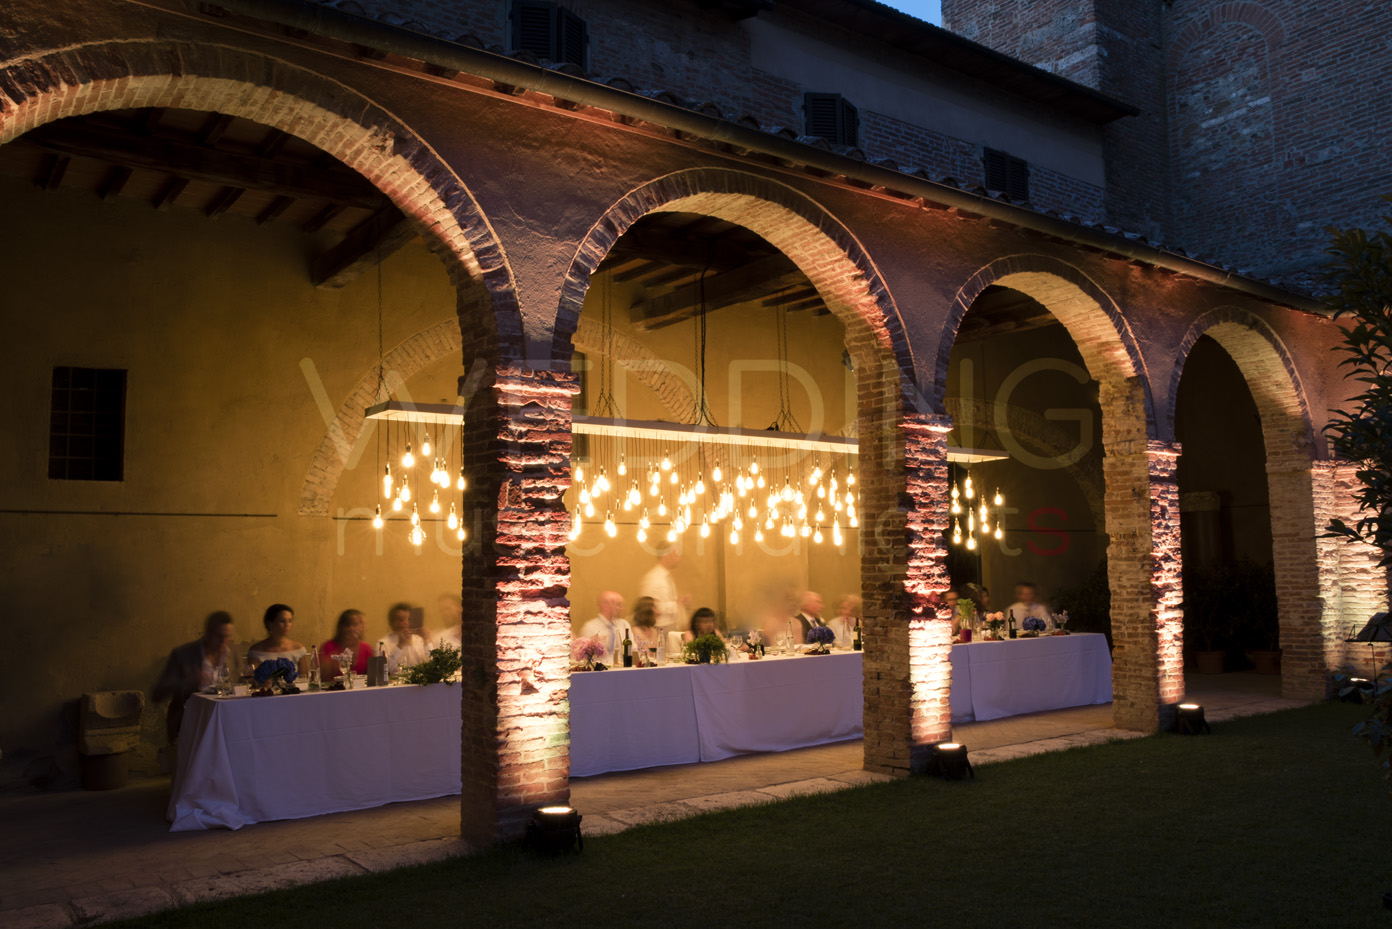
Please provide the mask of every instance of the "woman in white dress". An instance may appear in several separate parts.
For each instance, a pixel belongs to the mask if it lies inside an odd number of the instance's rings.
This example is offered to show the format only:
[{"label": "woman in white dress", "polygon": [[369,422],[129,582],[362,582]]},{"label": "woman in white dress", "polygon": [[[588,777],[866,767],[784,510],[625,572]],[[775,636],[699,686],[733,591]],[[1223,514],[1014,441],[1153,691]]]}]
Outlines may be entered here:
[{"label": "woman in white dress", "polygon": [[307,649],[300,643],[290,638],[289,633],[293,623],[294,611],[289,605],[276,603],[267,608],[263,618],[263,623],[267,632],[267,637],[251,646],[248,652],[249,673],[264,661],[280,658],[288,658],[296,663],[300,676],[308,674]]}]

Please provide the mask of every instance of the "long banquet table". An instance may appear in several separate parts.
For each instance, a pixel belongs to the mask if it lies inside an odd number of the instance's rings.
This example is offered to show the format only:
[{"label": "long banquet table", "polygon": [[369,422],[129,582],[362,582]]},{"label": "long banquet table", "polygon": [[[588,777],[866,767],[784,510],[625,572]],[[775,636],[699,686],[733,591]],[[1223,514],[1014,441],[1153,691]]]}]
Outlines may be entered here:
[{"label": "long banquet table", "polygon": [[[193,696],[187,705],[179,740],[178,766],[168,813],[174,831],[239,827],[261,821],[298,818],[460,793],[461,695],[455,686],[398,686],[264,698]],[[570,679],[571,775],[576,776],[727,758],[737,754],[784,750],[856,738],[862,733],[862,654],[840,651],[829,656],[738,660],[726,665],[674,666],[572,674]],[[1104,635],[1073,635],[953,646],[951,708],[954,722],[986,719],[1111,701],[1110,659]]]},{"label": "long banquet table", "polygon": [[1104,634],[1073,634],[1068,635],[953,645],[951,709],[953,722],[981,721],[1083,705],[1104,704],[1112,701],[1111,657]]}]

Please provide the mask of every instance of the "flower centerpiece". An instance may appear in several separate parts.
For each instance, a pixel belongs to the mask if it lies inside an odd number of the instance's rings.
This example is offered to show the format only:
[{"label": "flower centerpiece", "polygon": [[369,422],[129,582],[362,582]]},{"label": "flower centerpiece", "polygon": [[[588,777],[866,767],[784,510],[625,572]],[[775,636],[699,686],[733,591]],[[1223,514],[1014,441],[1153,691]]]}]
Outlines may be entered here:
[{"label": "flower centerpiece", "polygon": [[747,640],[747,647],[748,655],[751,660],[756,660],[764,656],[766,647],[760,630],[755,629],[750,631]]},{"label": "flower centerpiece", "polygon": [[1001,612],[984,614],[984,618],[989,628],[990,632],[989,638],[997,640],[1002,640],[1001,631],[1005,624],[1005,614]]},{"label": "flower centerpiece", "polygon": [[574,641],[571,648],[572,670],[584,671],[599,670],[606,670],[605,666],[597,661],[606,656],[607,650],[598,634],[588,638],[579,638]]},{"label": "flower centerpiece", "polygon": [[253,678],[259,686],[256,695],[271,695],[285,693],[300,693],[293,683],[299,675],[296,663],[290,659],[282,657],[262,661],[253,671]]},{"label": "flower centerpiece", "polygon": [[682,651],[683,661],[688,664],[713,663],[725,663],[728,659],[728,647],[722,638],[716,633],[708,633],[683,644]]},{"label": "flower centerpiece", "polygon": [[1022,637],[1037,637],[1046,630],[1047,626],[1046,622],[1042,618],[1031,616],[1027,616],[1023,622],[1023,633]]},{"label": "flower centerpiece", "polygon": [[829,654],[835,638],[834,631],[830,627],[824,626],[813,626],[808,632],[806,638],[808,643],[814,646],[805,653],[822,655]]},{"label": "flower centerpiece", "polygon": [[1067,635],[1069,634],[1066,628],[1069,618],[1068,612],[1065,610],[1060,613],[1050,614],[1055,627],[1055,634],[1060,635]]}]

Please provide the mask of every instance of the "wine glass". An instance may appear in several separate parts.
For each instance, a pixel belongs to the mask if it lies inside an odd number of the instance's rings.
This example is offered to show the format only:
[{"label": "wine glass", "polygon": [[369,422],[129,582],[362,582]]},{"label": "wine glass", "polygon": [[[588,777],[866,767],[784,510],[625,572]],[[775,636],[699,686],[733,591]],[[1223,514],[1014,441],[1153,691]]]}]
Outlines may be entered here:
[{"label": "wine glass", "polygon": [[345,690],[352,689],[352,684],[351,669],[356,656],[353,652],[347,649],[341,649],[333,656],[335,661],[339,666]]}]

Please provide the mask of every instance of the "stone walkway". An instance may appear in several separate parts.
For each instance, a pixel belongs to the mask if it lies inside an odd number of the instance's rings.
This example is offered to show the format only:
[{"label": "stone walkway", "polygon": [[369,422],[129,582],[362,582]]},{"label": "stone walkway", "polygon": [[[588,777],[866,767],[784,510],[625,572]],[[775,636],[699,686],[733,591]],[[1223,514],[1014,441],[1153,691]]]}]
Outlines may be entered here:
[{"label": "stone walkway", "polygon": [[[223,898],[437,860],[469,851],[458,835],[458,799],[451,797],[299,820],[263,823],[234,832],[169,833],[164,817],[169,781],[154,779],[116,791],[9,794],[0,803],[0,928],[15,929],[71,926],[139,915],[180,904]],[[572,803],[584,814],[586,835],[611,834],[639,824],[671,820],[709,811],[770,802],[795,795],[828,792],[887,778],[861,770],[861,743],[854,741],[789,752],[741,757],[717,763],[654,769],[573,780]],[[967,744],[975,765],[1138,735],[1113,728],[1110,705],[1066,710],[954,727],[954,738]],[[1278,697],[1279,679],[1233,674],[1211,679],[1191,677],[1191,698],[1201,701],[1211,722],[1301,705]]]}]

